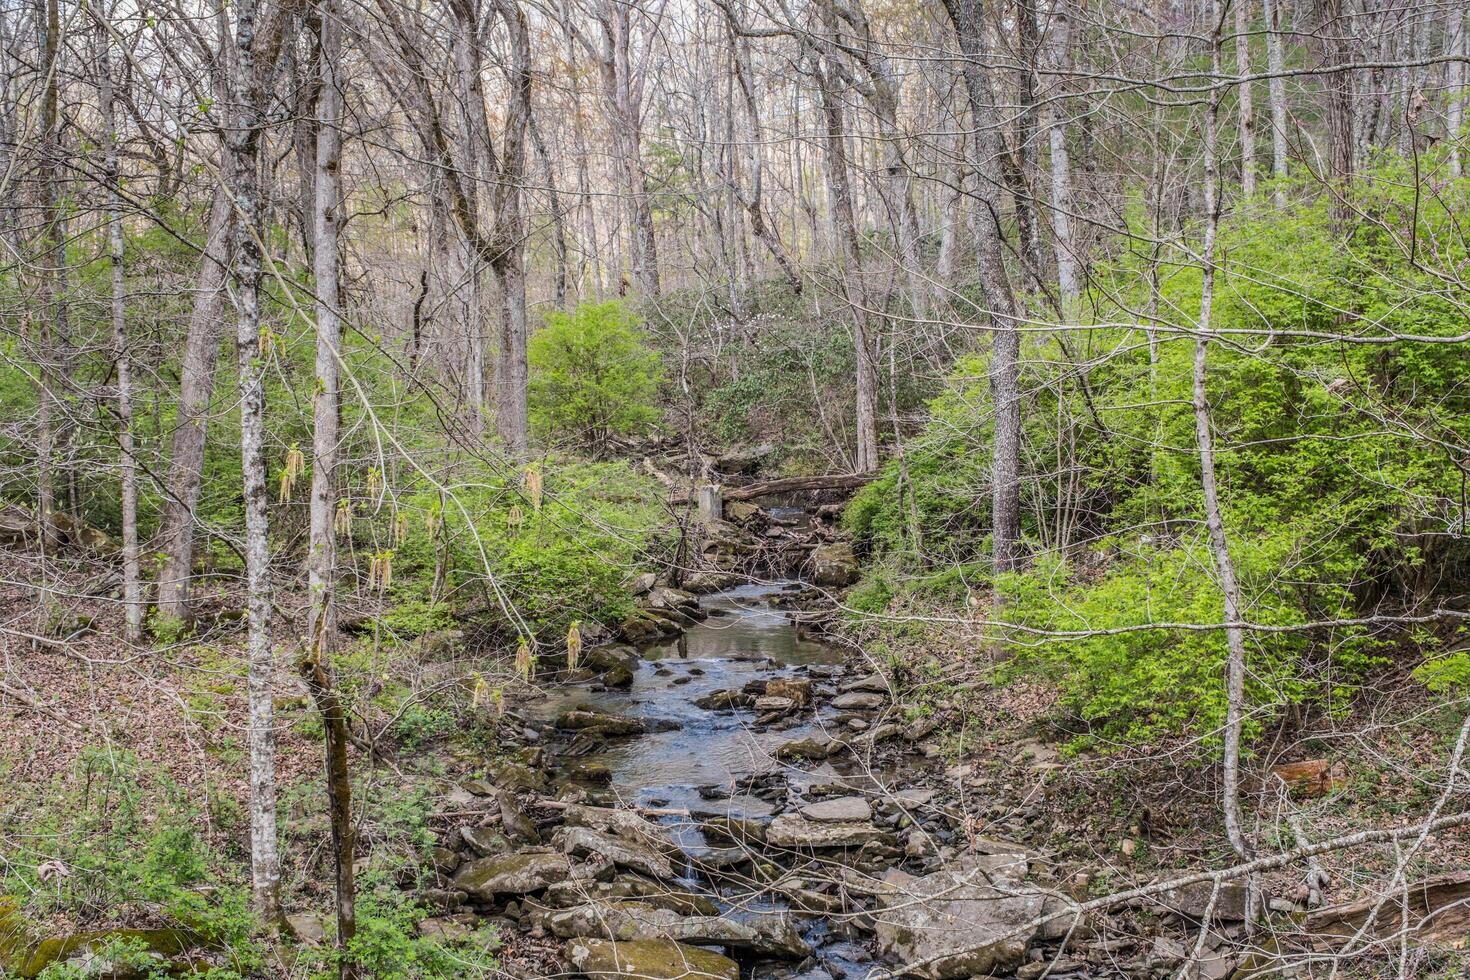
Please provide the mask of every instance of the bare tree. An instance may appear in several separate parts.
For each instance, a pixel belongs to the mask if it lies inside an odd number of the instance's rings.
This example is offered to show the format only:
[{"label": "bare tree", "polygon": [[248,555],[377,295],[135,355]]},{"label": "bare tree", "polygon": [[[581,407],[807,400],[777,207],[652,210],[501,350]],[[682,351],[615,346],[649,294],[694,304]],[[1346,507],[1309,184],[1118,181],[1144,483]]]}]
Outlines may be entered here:
[{"label": "bare tree", "polygon": [[260,316],[262,188],[260,182],[262,128],[262,87],[256,67],[257,0],[240,0],[234,10],[234,47],[230,81],[230,128],[227,144],[232,180],[230,191],[236,215],[231,273],[238,362],[248,618],[250,786],[252,886],[257,912],[268,922],[279,917],[279,867],[276,826],[275,736],[273,714],[274,654],[270,635],[271,603],[268,533],[267,465],[265,455],[265,371],[271,348],[270,335]]},{"label": "bare tree", "polygon": [[1273,195],[1273,202],[1279,208],[1285,205],[1284,181],[1287,175],[1287,113],[1281,26],[1281,8],[1284,0],[1263,0],[1269,73],[1268,92],[1271,114],[1273,175],[1276,185]]},{"label": "bare tree", "polygon": [[134,445],[133,380],[126,317],[125,248],[118,149],[121,138],[117,121],[112,72],[110,24],[102,21],[98,27],[96,71],[104,140],[103,180],[107,193],[106,216],[108,243],[112,338],[116,377],[116,404],[120,468],[123,593],[127,639],[131,642],[142,641],[144,608],[138,526],[138,468]]}]

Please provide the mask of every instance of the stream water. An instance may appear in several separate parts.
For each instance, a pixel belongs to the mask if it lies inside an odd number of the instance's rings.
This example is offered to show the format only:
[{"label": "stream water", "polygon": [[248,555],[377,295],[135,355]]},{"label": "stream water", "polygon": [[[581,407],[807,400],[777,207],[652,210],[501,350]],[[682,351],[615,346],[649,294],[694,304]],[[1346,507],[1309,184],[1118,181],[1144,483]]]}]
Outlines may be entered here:
[{"label": "stream water", "polygon": [[[582,759],[605,765],[611,776],[610,793],[621,803],[663,809],[670,833],[690,857],[709,848],[696,824],[717,815],[761,817],[772,814],[772,804],[738,790],[743,779],[785,768],[793,780],[839,781],[842,777],[828,763],[797,770],[773,759],[772,751],[780,744],[810,735],[831,734],[834,711],[824,707],[762,729],[753,728],[754,710],[717,711],[699,707],[695,701],[707,694],[781,676],[812,675],[820,682],[845,660],[839,648],[803,637],[789,615],[771,604],[772,597],[801,583],[780,582],[745,586],[703,597],[700,604],[710,617],[673,641],[644,650],[629,689],[600,689],[594,684],[569,685],[556,689],[529,710],[547,721],[580,703],[626,717],[674,723],[677,727],[631,738],[609,739]],[[863,976],[865,953],[821,922],[806,921],[804,931],[825,968],[808,976]],[[742,918],[785,911],[782,901],[723,890],[691,873],[682,885],[711,895],[727,916]],[[746,976],[763,977],[777,975],[759,968]]]}]

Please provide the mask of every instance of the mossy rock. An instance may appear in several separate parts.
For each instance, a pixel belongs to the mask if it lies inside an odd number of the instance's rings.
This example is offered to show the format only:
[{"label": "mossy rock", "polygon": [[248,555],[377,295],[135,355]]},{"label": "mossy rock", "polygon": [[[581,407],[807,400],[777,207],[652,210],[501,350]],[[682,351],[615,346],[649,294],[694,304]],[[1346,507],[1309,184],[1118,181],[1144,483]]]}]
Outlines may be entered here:
[{"label": "mossy rock", "polygon": [[706,949],[669,940],[645,940],[621,942],[595,939],[574,939],[567,943],[564,952],[566,958],[578,972],[597,980],[726,980],[739,980],[739,966],[734,960]]}]

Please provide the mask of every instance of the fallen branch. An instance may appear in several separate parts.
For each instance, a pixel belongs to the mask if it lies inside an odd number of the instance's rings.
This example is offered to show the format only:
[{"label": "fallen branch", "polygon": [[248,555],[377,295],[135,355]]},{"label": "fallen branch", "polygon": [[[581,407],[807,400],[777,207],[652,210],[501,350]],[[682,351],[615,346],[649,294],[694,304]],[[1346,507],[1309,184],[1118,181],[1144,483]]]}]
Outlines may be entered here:
[{"label": "fallen branch", "polygon": [[[858,489],[875,479],[877,472],[780,478],[753,483],[742,487],[724,489],[722,496],[725,501],[747,501],[775,494],[834,489]],[[687,494],[670,498],[669,504],[689,504],[692,500]]]}]

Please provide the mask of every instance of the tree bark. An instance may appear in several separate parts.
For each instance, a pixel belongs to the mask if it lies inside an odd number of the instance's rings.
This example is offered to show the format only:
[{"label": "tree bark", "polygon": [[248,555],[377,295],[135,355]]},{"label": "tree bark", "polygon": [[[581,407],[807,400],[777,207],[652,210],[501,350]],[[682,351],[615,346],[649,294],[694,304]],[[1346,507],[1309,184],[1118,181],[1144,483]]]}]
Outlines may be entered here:
[{"label": "tree bark", "polygon": [[[1071,161],[1066,136],[1064,103],[1054,103],[1045,112],[1049,145],[1052,206],[1052,221],[1063,323],[1073,322],[1080,313],[1082,285],[1081,265],[1078,255],[1078,246],[1072,226],[1072,210],[1074,203]],[[1053,13],[1054,63],[1058,79],[1064,78],[1070,67],[1071,13],[1067,0],[1058,0]]]},{"label": "tree bark", "polygon": [[841,284],[852,318],[855,358],[855,407],[856,447],[853,467],[858,473],[876,469],[878,461],[877,405],[878,383],[875,354],[870,336],[866,297],[859,281],[862,276],[846,143],[846,127],[844,113],[828,67],[823,66],[821,54],[813,54],[813,73],[817,79],[826,133],[825,169],[829,192],[835,249]]},{"label": "tree bark", "polygon": [[41,57],[42,87],[40,150],[42,220],[39,241],[40,290],[36,353],[39,383],[37,410],[37,511],[39,538],[44,553],[61,544],[56,522],[55,452],[61,406],[56,392],[59,385],[57,351],[68,333],[69,312],[66,292],[65,213],[61,184],[63,179],[59,98],[62,19],[59,14],[58,0],[36,0],[34,15]]},{"label": "tree bark", "polygon": [[265,445],[265,365],[270,353],[263,341],[260,309],[262,209],[261,192],[262,89],[255,67],[257,0],[237,0],[235,7],[235,55],[231,80],[231,127],[228,138],[236,216],[232,267],[238,361],[248,619],[250,784],[252,889],[257,912],[266,922],[279,919],[279,863],[276,834],[275,735],[273,720],[273,685],[274,659],[270,636],[271,607]]},{"label": "tree bark", "polygon": [[1452,177],[1459,178],[1463,172],[1463,157],[1462,144],[1464,121],[1464,107],[1466,68],[1465,59],[1470,57],[1470,33],[1467,29],[1465,11],[1453,5],[1448,10],[1447,43],[1453,58],[1446,66],[1446,133],[1448,148],[1448,167]]},{"label": "tree bark", "polygon": [[312,656],[302,661],[301,671],[323,720],[325,749],[325,776],[334,863],[338,930],[337,943],[340,954],[338,961],[338,975],[341,980],[355,980],[364,975],[361,967],[349,953],[356,932],[354,859],[355,855],[356,827],[353,817],[348,748],[350,737],[347,713],[335,689],[322,659],[318,656]]},{"label": "tree bark", "polygon": [[[320,91],[317,105],[313,218],[313,252],[316,305],[316,390],[313,406],[313,459],[308,567],[311,604],[308,645],[312,652],[306,677],[324,719],[328,749],[328,795],[336,862],[337,933],[340,956],[339,976],[353,976],[357,972],[347,946],[355,932],[355,886],[352,863],[352,828],[346,760],[345,716],[323,673],[335,644],[337,628],[335,619],[337,467],[340,437],[340,351],[341,339],[340,238],[343,196],[340,176],[344,91],[341,72],[342,22],[341,0],[324,0],[318,10]],[[346,861],[342,853],[344,833],[346,840]]]},{"label": "tree bark", "polygon": [[127,640],[134,643],[141,642],[144,606],[139,545],[137,461],[135,456],[132,366],[126,325],[125,248],[118,152],[121,137],[117,123],[111,63],[111,41],[105,24],[100,26],[97,53],[98,95],[105,141],[104,178],[107,193],[106,216],[109,261],[112,339],[116,374],[116,410],[118,421],[122,538],[123,594]]},{"label": "tree bark", "polygon": [[971,145],[980,207],[975,226],[978,277],[993,329],[989,376],[995,415],[991,473],[992,478],[993,570],[998,575],[1016,570],[1020,563],[1020,449],[1021,423],[1019,381],[1020,334],[1018,328],[1018,310],[1004,262],[997,191],[1002,179],[991,170],[1004,158],[989,80],[984,73],[982,38],[984,17],[983,0],[942,0],[959,42],[962,72],[974,130]]},{"label": "tree bark", "polygon": [[1285,180],[1287,176],[1287,118],[1285,89],[1283,44],[1281,32],[1281,6],[1285,0],[1263,0],[1265,18],[1269,79],[1268,88],[1272,125],[1273,176],[1275,183],[1273,202],[1278,209],[1285,206]]},{"label": "tree bark", "polygon": [[[1240,815],[1240,741],[1244,710],[1245,646],[1241,622],[1242,603],[1234,564],[1229,551],[1218,494],[1210,408],[1207,396],[1207,360],[1215,282],[1215,249],[1221,205],[1218,145],[1219,88],[1212,88],[1204,123],[1204,164],[1205,230],[1201,252],[1202,280],[1200,314],[1193,361],[1192,392],[1204,504],[1210,544],[1222,590],[1225,623],[1227,640],[1227,718],[1224,732],[1222,809],[1227,835],[1238,855],[1245,861],[1252,857]],[[1218,78],[1221,58],[1219,19],[1215,16],[1212,37],[1212,73]],[[1219,13],[1219,0],[1212,0],[1212,11]]]},{"label": "tree bark", "polygon": [[[1256,190],[1256,166],[1254,142],[1254,115],[1252,82],[1242,81],[1237,85],[1238,113],[1238,125],[1240,148],[1242,193],[1245,198],[1253,197]],[[1245,0],[1235,0],[1234,7],[1236,70],[1239,76],[1244,77],[1250,75],[1249,36],[1249,14]]]}]

